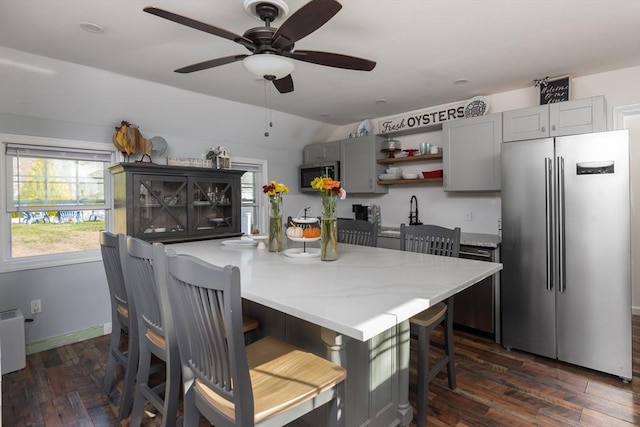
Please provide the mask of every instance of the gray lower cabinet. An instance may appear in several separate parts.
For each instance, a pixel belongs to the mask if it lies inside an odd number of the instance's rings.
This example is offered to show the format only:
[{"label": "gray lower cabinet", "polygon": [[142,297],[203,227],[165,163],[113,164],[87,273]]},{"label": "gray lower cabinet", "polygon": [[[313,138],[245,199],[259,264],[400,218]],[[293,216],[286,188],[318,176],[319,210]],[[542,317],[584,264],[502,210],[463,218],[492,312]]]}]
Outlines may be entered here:
[{"label": "gray lower cabinet", "polygon": [[341,152],[340,141],[333,141],[331,142],[310,144],[305,146],[303,150],[303,164],[310,164],[341,160]]},{"label": "gray lower cabinet", "polygon": [[504,142],[570,135],[606,131],[606,108],[604,95],[550,104],[503,112],[503,138]]},{"label": "gray lower cabinet", "polygon": [[156,165],[148,163],[135,162],[115,164],[109,168],[114,180],[114,231],[149,241],[170,242],[193,240],[241,235],[241,203],[240,180],[245,171]]},{"label": "gray lower cabinet", "polygon": [[482,116],[448,121],[443,124],[443,191],[500,191],[501,187],[500,174],[500,166],[501,156],[500,151],[502,139],[502,117],[500,113]]},{"label": "gray lower cabinet", "polygon": [[342,186],[349,193],[388,193],[388,186],[378,185],[378,175],[384,172],[386,166],[377,164],[378,153],[381,153],[382,143],[386,139],[376,135],[370,135],[357,138],[344,139],[340,141],[341,149],[341,180]]}]

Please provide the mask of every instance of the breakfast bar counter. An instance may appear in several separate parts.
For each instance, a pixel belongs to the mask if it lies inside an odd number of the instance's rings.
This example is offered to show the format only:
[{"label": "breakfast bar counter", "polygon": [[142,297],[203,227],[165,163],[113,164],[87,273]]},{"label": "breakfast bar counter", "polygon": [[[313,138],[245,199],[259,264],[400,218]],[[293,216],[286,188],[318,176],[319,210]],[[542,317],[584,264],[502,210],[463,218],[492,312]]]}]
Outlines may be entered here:
[{"label": "breakfast bar counter", "polygon": [[166,245],[178,253],[190,254],[213,264],[238,266],[241,272],[242,296],[246,303],[242,310],[260,319],[263,332],[276,335],[317,353],[322,353],[348,369],[345,405],[346,426],[374,426],[409,425],[413,414],[408,402],[409,364],[409,318],[502,269],[501,264],[413,253],[387,249],[339,244],[337,261],[324,262],[317,258],[290,258],[281,253],[274,253],[249,245],[225,246],[219,239]]}]

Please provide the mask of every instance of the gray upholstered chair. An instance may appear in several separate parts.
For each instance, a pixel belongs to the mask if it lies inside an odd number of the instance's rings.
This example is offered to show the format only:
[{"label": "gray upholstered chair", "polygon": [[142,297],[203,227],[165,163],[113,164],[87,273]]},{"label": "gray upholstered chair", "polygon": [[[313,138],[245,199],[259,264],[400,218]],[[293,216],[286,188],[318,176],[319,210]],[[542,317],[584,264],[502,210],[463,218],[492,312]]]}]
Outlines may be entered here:
[{"label": "gray upholstered chair", "polygon": [[[426,427],[428,399],[428,385],[443,368],[447,367],[449,389],[454,390],[456,386],[454,353],[453,346],[453,297],[449,297],[446,301],[436,304],[428,309],[410,318],[410,326],[411,334],[417,337],[418,345],[418,362],[417,423],[418,427]],[[444,256],[459,257],[461,231],[459,227],[451,229],[433,225],[409,225],[401,224],[400,244],[401,250]],[[444,349],[444,355],[429,369],[429,353],[430,345],[435,345]],[[444,329],[444,343],[430,342],[430,334],[441,323]]]},{"label": "gray upholstered chair", "polygon": [[337,221],[338,235],[338,242],[373,247],[377,246],[378,228],[377,224],[362,220],[338,219]]},{"label": "gray upholstered chair", "polygon": [[[157,243],[151,244],[133,237],[126,237],[126,250],[123,254],[123,268],[125,280],[133,291],[138,326],[139,346],[139,361],[133,407],[130,422],[131,427],[139,427],[141,423],[145,402],[150,402],[162,415],[162,426],[175,426],[177,422],[177,408],[180,390],[180,360],[178,346],[166,288],[166,257],[164,245]],[[149,378],[151,371],[152,354],[165,362],[165,383],[157,386],[150,385]]]},{"label": "gray upholstered chair", "polygon": [[168,255],[168,286],[181,356],[184,397],[184,427],[198,426],[201,414],[215,427],[240,426],[283,426],[320,406],[329,403],[330,426],[343,426],[344,381],[347,370],[324,359],[272,337],[265,337],[245,347],[243,338],[240,272],[236,266],[218,267],[188,255]]},{"label": "gray upholstered chair", "polygon": [[[124,383],[119,400],[118,411],[118,419],[122,420],[128,416],[131,408],[138,361],[138,330],[133,299],[125,286],[121,262],[120,251],[124,246],[124,235],[115,235],[106,231],[100,231],[100,238],[101,252],[111,299],[112,329],[109,346],[109,351],[102,389],[104,395],[110,394],[113,384],[114,369],[118,363],[124,367]],[[123,328],[127,330],[128,338],[126,351],[120,351],[120,342],[123,332]]]}]

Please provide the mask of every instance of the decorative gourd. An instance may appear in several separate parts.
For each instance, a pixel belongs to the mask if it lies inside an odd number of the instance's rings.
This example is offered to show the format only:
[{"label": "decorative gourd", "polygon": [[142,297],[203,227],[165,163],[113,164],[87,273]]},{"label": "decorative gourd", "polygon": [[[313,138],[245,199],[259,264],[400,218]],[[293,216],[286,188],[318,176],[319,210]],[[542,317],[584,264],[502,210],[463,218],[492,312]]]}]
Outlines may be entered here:
[{"label": "decorative gourd", "polygon": [[303,237],[306,238],[315,238],[320,237],[321,231],[319,227],[309,227],[304,229],[303,233]]},{"label": "decorative gourd", "polygon": [[298,238],[302,238],[303,236],[303,230],[302,228],[295,225],[291,225],[291,226],[287,228],[286,233],[287,237]]}]

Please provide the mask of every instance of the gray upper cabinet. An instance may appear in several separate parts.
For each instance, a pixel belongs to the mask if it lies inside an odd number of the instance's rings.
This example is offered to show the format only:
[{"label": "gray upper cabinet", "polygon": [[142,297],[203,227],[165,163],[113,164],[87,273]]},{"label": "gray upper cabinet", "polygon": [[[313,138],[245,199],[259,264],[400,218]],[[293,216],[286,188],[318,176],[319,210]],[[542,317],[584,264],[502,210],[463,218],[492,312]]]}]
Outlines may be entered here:
[{"label": "gray upper cabinet", "polygon": [[303,150],[303,160],[304,164],[310,164],[334,161],[341,161],[341,154],[340,141],[334,141],[332,142],[307,144]]},{"label": "gray upper cabinet", "polygon": [[386,139],[379,136],[371,135],[357,138],[347,139],[340,141],[341,151],[341,183],[343,188],[349,193],[387,193],[389,188],[378,184],[378,175],[384,172],[385,166],[377,163],[377,155],[380,151],[382,147],[382,142]]},{"label": "gray upper cabinet", "polygon": [[447,121],[443,125],[443,139],[444,143],[443,152],[443,191],[497,191],[501,190],[500,177],[500,151],[502,139],[502,114],[498,113],[484,116]]},{"label": "gray upper cabinet", "polygon": [[606,131],[606,111],[604,95],[582,99],[549,104],[522,109],[503,112],[503,138],[504,142],[551,137]]}]

